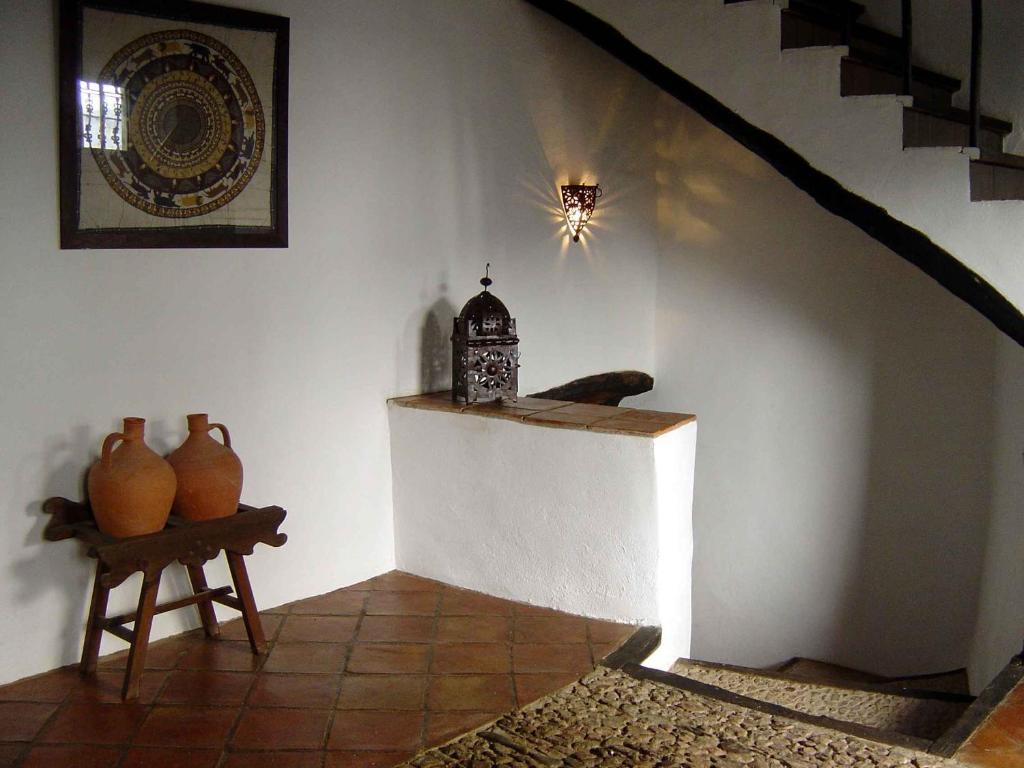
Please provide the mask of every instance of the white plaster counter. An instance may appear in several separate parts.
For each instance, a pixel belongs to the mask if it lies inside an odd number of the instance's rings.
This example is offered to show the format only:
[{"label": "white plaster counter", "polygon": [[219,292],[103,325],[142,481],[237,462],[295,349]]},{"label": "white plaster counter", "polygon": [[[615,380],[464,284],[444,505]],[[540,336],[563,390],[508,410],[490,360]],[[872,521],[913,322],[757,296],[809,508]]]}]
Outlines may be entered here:
[{"label": "white plaster counter", "polygon": [[512,406],[456,405],[447,393],[391,400],[389,406],[397,568],[489,594],[586,616],[662,626],[662,647],[648,663],[663,667],[689,652],[691,615],[692,501],[697,419],[689,415],[521,398]]}]

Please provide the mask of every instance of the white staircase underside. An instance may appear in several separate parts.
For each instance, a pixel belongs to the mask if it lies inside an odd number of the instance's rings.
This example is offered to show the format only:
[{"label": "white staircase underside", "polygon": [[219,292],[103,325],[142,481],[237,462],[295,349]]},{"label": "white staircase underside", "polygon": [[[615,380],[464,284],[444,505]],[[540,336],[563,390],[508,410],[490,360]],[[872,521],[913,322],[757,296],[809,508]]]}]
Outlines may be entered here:
[{"label": "white staircase underside", "polygon": [[618,0],[575,0],[578,5],[617,29],[634,44],[753,124],[775,136],[814,166],[852,192],[885,209],[894,218],[924,234],[995,288],[1020,312],[1024,309],[1024,200],[971,202],[969,164],[973,150],[952,147],[903,149],[903,106],[913,103],[909,96],[840,96],[840,62],[848,52],[845,46],[781,50],[781,3],[764,0],[727,4],[720,0],[646,0],[637,3]]}]

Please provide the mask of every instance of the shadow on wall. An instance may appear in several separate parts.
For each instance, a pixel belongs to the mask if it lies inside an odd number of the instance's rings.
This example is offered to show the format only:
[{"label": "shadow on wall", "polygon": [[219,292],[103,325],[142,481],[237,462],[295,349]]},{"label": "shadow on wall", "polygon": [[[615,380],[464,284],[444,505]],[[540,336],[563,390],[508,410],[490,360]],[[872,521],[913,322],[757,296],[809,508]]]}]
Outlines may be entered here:
[{"label": "shadow on wall", "polygon": [[695,489],[694,656],[761,666],[802,654],[889,674],[910,674],[966,665],[976,622],[993,500],[993,444],[1001,414],[994,400],[998,332],[967,306],[853,226],[827,213],[763,162],[666,95],[660,97],[655,123],[660,257],[657,333],[659,365],[655,407],[696,412],[702,421]]},{"label": "shadow on wall", "polygon": [[425,314],[420,333],[420,372],[419,391],[425,393],[451,389],[451,330],[453,319],[459,311],[454,307],[446,296],[441,296],[431,306]]}]

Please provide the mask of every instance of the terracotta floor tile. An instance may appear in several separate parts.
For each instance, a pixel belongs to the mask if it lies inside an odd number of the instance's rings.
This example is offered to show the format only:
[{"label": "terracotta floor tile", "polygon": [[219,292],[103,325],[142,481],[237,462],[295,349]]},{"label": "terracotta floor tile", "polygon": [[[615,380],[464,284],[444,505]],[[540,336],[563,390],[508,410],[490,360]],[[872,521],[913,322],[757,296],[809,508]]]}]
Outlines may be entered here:
[{"label": "terracotta floor tile", "polygon": [[987,728],[995,726],[999,728],[1009,736],[1024,745],[1024,705],[1017,705],[1005,703],[997,707],[983,727]]},{"label": "terracotta floor tile", "polygon": [[440,615],[445,616],[481,616],[485,615],[498,616],[512,616],[513,604],[508,601],[478,593],[454,589],[447,589],[442,596]]},{"label": "terracotta floor tile", "polygon": [[328,710],[286,709],[275,709],[248,709],[243,714],[232,739],[232,745],[240,749],[321,749],[331,714]]},{"label": "terracotta floor tile", "polygon": [[290,613],[294,604],[293,602],[284,604],[268,608],[262,610],[261,613],[266,614],[281,615],[285,615]]},{"label": "terracotta floor tile", "polygon": [[436,638],[437,642],[507,642],[511,641],[512,621],[509,617],[495,616],[442,616],[438,618]]},{"label": "terracotta floor tile", "polygon": [[589,619],[586,622],[590,641],[594,644],[620,644],[630,637],[638,627],[597,620]]},{"label": "terracotta floor tile", "polygon": [[265,671],[277,673],[315,673],[328,674],[342,672],[348,652],[348,646],[340,644],[326,643],[289,643],[277,642],[264,666]]},{"label": "terracotta floor tile", "polygon": [[75,745],[63,746],[37,746],[32,748],[27,755],[21,768],[55,768],[59,766],[78,768],[115,768],[120,757],[120,750],[115,748],[83,745]]},{"label": "terracotta floor tile", "polygon": [[989,720],[976,730],[968,740],[965,745],[981,751],[991,751],[1012,750],[1019,746],[1018,740],[1014,738]]},{"label": "terracotta floor tile", "polygon": [[358,632],[358,641],[363,642],[390,642],[423,643],[432,641],[434,631],[434,616],[364,616]]},{"label": "terracotta floor tile", "polygon": [[[166,670],[175,668],[183,655],[200,647],[203,643],[202,635],[195,632],[191,632],[186,635],[153,642],[148,646],[144,668]],[[128,649],[107,656],[101,657],[98,664],[98,670],[126,670],[128,655]]]},{"label": "terracotta floor tile", "polygon": [[215,768],[221,755],[221,749],[185,749],[136,747],[129,750],[120,768]]},{"label": "terracotta floor tile", "polygon": [[591,669],[591,657],[588,644],[514,644],[513,649],[513,668],[515,672],[572,672],[582,674]]},{"label": "terracotta floor tile", "polygon": [[366,599],[370,593],[362,591],[336,591],[327,594],[303,600],[293,604],[291,614],[353,615],[361,614]]},{"label": "terracotta floor tile", "polygon": [[559,617],[567,615],[551,608],[520,603],[513,603],[513,612],[515,616],[554,616]]},{"label": "terracotta floor tile", "polygon": [[371,592],[367,604],[366,615],[420,615],[431,616],[435,614],[440,597],[440,593],[432,592]]},{"label": "terracotta floor tile", "polygon": [[340,696],[337,705],[341,709],[396,710],[422,710],[425,705],[427,678],[423,676],[389,674],[383,675],[353,675],[349,674],[342,679]]},{"label": "terracotta floor tile", "polygon": [[381,591],[415,591],[438,592],[446,587],[440,582],[399,571],[391,571],[364,582],[370,584],[369,589]]},{"label": "terracotta floor tile", "polygon": [[354,645],[348,662],[347,671],[355,673],[406,674],[427,673],[430,646],[421,644],[371,644],[367,643]]},{"label": "terracotta floor tile", "polygon": [[586,623],[584,619],[570,616],[521,616],[516,618],[514,630],[514,643],[584,643],[588,641]]},{"label": "terracotta floor tile", "polygon": [[286,618],[278,638],[278,642],[323,642],[346,643],[352,640],[359,620],[359,616],[331,616],[291,615]]},{"label": "terracotta floor tile", "polygon": [[328,708],[333,707],[337,697],[341,679],[340,675],[300,674],[273,674],[265,673],[258,676],[249,696],[248,705],[256,707],[289,707]]},{"label": "terracotta floor tile", "polygon": [[449,643],[435,645],[431,668],[431,673],[438,674],[490,673],[492,674],[511,673],[511,650],[509,645],[493,643]]},{"label": "terracotta floor tile", "polygon": [[426,734],[426,746],[433,746],[442,744],[475,729],[500,717],[501,713],[461,712],[437,712],[428,714]]},{"label": "terracotta floor tile", "polygon": [[57,709],[57,704],[41,703],[0,702],[0,733],[4,741],[29,741],[34,737],[50,717]]},{"label": "terracotta floor tile", "polygon": [[277,751],[245,752],[231,752],[221,768],[321,768],[324,753],[320,751],[303,751],[299,752]]},{"label": "terracotta floor tile", "polygon": [[575,673],[566,673],[539,673],[515,674],[514,679],[517,698],[517,706],[521,707],[527,704],[564,687],[576,681],[580,677]]},{"label": "terracotta floor tile", "polygon": [[22,753],[28,750],[29,744],[0,743],[0,768],[13,768],[21,758]]},{"label": "terracotta floor tile", "polygon": [[347,751],[326,752],[326,760],[323,768],[389,768],[407,760],[413,756],[414,752],[396,752],[364,751],[359,752]]},{"label": "terracotta floor tile", "polygon": [[[79,684],[70,692],[69,700],[73,701],[97,703],[120,703],[125,674],[121,671],[101,671],[85,676],[79,676]],[[135,703],[144,705],[152,703],[166,681],[170,672],[158,670],[147,670],[141,677],[139,696]]]},{"label": "terracotta floor tile", "polygon": [[[225,640],[232,640],[247,641],[248,638],[242,618],[237,618],[219,625],[220,639]],[[261,623],[266,639],[274,638],[283,620],[284,616],[261,612],[260,615]]]},{"label": "terracotta floor tile", "polygon": [[107,704],[73,703],[66,706],[46,728],[39,737],[39,741],[47,743],[69,743],[116,744],[128,742],[138,729],[146,715],[146,709],[142,705],[130,704]]},{"label": "terracotta floor tile", "polygon": [[328,741],[328,750],[363,750],[414,751],[420,748],[424,717],[423,713],[383,711],[339,710],[335,718]]},{"label": "terracotta floor tile", "polygon": [[59,669],[54,671],[0,686],[0,701],[52,702],[57,703],[63,701],[72,690],[78,686],[82,678],[77,669]]},{"label": "terracotta floor tile", "polygon": [[136,745],[149,746],[192,748],[220,748],[225,742],[238,714],[237,710],[233,708],[201,707],[167,707],[159,706],[152,709],[133,741]]},{"label": "terracotta floor tile", "polygon": [[235,705],[240,706],[244,701],[255,679],[255,675],[250,673],[225,672],[205,670],[180,670],[171,673],[158,699],[161,704]]},{"label": "terracotta floor tile", "polygon": [[956,755],[956,759],[961,763],[979,768],[1024,768],[1024,753],[1017,751],[988,751],[976,750],[968,747],[960,750]]},{"label": "terracotta floor tile", "polygon": [[1019,682],[1004,699],[1004,703],[1013,705],[1016,704],[1024,704],[1024,682]]},{"label": "terracotta floor tile", "polygon": [[605,658],[620,647],[620,644],[591,644],[592,656],[593,664],[596,666]]},{"label": "terracotta floor tile", "polygon": [[515,704],[511,675],[451,675],[431,678],[428,694],[428,708],[432,711],[476,710],[491,712],[503,712],[514,708]]},{"label": "terracotta floor tile", "polygon": [[196,645],[182,656],[176,665],[180,669],[197,669],[250,672],[258,670],[264,661],[264,657],[253,654],[248,643],[228,640],[207,640]]}]

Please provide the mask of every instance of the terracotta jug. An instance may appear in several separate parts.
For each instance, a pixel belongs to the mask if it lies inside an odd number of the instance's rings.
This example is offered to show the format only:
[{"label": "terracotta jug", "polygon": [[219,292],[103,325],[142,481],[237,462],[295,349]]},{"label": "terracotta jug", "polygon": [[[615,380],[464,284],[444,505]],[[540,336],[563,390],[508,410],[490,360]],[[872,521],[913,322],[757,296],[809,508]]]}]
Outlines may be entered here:
[{"label": "terracotta jug", "polygon": [[[227,516],[236,512],[241,493],[243,473],[242,464],[232,449],[229,432],[222,423],[209,424],[207,414],[191,414],[187,416],[189,435],[181,446],[167,457],[177,477],[177,490],[172,511],[188,520],[207,520]],[[219,429],[224,441],[222,445],[209,434],[211,429]]]},{"label": "terracotta jug", "polygon": [[103,442],[100,459],[89,470],[87,484],[89,500],[98,528],[104,533],[119,538],[147,534],[162,530],[166,523],[176,491],[176,481],[173,469],[167,462],[144,443],[145,419],[129,417],[123,420],[123,432],[109,434]]}]

